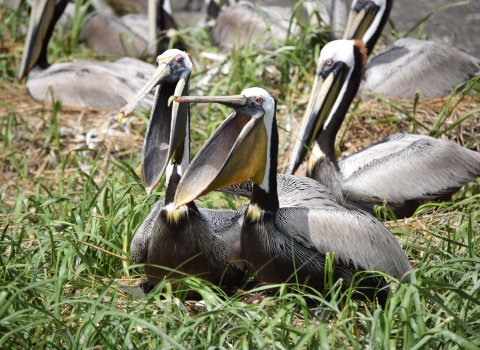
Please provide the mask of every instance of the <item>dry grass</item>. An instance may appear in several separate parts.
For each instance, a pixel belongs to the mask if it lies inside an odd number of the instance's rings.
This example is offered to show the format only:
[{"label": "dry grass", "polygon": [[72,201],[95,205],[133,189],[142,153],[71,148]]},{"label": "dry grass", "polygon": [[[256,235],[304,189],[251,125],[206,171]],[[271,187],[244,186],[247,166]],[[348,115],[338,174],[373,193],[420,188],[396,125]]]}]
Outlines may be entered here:
[{"label": "dry grass", "polygon": [[[135,154],[140,154],[143,142],[145,123],[137,117],[129,118],[122,125],[118,124],[116,117],[117,110],[112,108],[90,108],[71,106],[63,106],[58,116],[60,131],[60,148],[57,153],[46,150],[44,146],[44,131],[51,121],[43,118],[52,114],[52,106],[32,99],[24,84],[3,82],[0,87],[0,120],[4,120],[11,113],[15,114],[14,132],[18,136],[13,141],[13,148],[16,154],[20,150],[28,159],[28,177],[19,181],[17,171],[4,160],[11,154],[7,151],[0,156],[0,179],[3,189],[21,185],[26,194],[31,194],[37,182],[55,182],[56,157],[80,149],[88,153],[88,149],[101,151],[99,159],[123,159],[129,156],[132,149]],[[338,143],[345,131],[343,143],[338,145],[343,157],[353,153],[393,133],[411,132],[412,121],[376,96],[363,96],[349,123],[344,123],[337,137]],[[480,112],[477,112],[442,136],[463,145],[467,143],[470,149],[480,151]],[[448,101],[447,97],[419,101],[415,117],[418,122],[431,128]],[[471,110],[480,108],[480,94],[474,93],[462,99],[453,110],[449,111],[445,126],[449,125]],[[291,105],[279,105],[278,117],[280,125],[285,124],[283,118],[289,118],[293,134],[298,132],[304,109],[298,109],[294,116],[287,112],[292,109]],[[280,151],[279,170],[283,169],[288,162],[294,143],[287,141],[293,138],[286,132],[280,129],[280,143],[286,146]],[[412,101],[390,99],[390,101],[410,114],[414,114]],[[6,190],[3,194],[3,200],[11,204],[13,200],[13,192]],[[428,130],[419,126],[415,132],[428,135]],[[84,163],[82,169],[88,173],[89,165]],[[298,98],[293,94],[286,101],[292,101]],[[304,174],[305,170],[302,166],[296,174]],[[66,173],[75,171],[75,168],[65,169]],[[202,144],[197,142],[195,153]],[[308,99],[308,94],[301,99]],[[91,157],[98,156],[92,152]]]},{"label": "dry grass", "polygon": [[[0,86],[0,123],[6,128],[6,120],[10,114],[14,114],[14,121],[12,127],[15,137],[12,141],[11,150],[6,150],[0,157],[0,181],[4,190],[2,199],[7,203],[11,204],[14,199],[13,191],[7,189],[12,186],[20,186],[27,195],[32,194],[37,183],[44,183],[50,187],[56,180],[57,173],[58,157],[62,157],[73,151],[80,150],[91,157],[97,157],[96,153],[88,150],[100,150],[100,158],[104,163],[109,159],[124,159],[130,156],[132,149],[135,154],[141,154],[145,124],[138,118],[128,118],[121,126],[118,122],[116,116],[117,110],[112,108],[90,108],[71,106],[63,106],[58,114],[60,144],[58,149],[54,149],[45,145],[45,132],[52,122],[47,116],[51,116],[53,110],[51,105],[36,101],[29,95],[25,85],[4,82]],[[24,154],[28,160],[28,176],[24,178],[19,178],[17,170],[6,159],[12,154]],[[83,171],[88,173],[90,167],[89,163],[79,164]],[[77,171],[77,166],[63,170],[68,174]],[[104,180],[99,176],[98,182]]]}]

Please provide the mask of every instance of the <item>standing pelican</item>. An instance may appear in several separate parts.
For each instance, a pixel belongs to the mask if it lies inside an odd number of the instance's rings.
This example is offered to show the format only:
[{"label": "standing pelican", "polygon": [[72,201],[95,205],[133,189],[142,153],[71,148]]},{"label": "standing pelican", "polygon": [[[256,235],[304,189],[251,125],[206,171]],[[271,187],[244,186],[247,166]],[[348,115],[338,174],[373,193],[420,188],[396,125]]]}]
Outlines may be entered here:
[{"label": "standing pelican", "polygon": [[349,107],[359,88],[366,56],[364,44],[358,40],[341,40],[331,42],[324,47],[321,52],[313,88],[296,145],[286,173],[294,173],[307,153],[305,145],[309,146],[313,143],[311,156],[308,163],[307,175],[323,184],[333,192],[338,201],[344,201],[366,210],[373,211],[374,206],[386,203],[387,207],[393,210],[397,218],[412,216],[419,205],[432,201],[448,199],[464,185],[480,176],[480,154],[462,147],[453,142],[420,135],[398,134],[390,136],[338,162],[335,156],[334,148],[335,138]]},{"label": "standing pelican", "polygon": [[[364,78],[359,90],[378,93],[390,96],[409,99],[414,97],[418,90],[421,98],[439,97],[449,95],[456,86],[480,73],[480,60],[452,47],[438,44],[432,41],[426,41],[409,38],[405,38],[396,41],[393,45],[370,60],[365,68]],[[394,0],[353,0],[348,23],[343,38],[363,40],[369,55],[380,36],[389,16]]]},{"label": "standing pelican", "polygon": [[[178,183],[189,162],[190,148],[190,116],[189,107],[175,102],[170,106],[167,99],[172,95],[189,95],[189,80],[192,64],[187,54],[172,48],[157,58],[158,67],[156,72],[131,103],[124,107],[120,113],[122,118],[130,115],[149,91],[156,86],[155,102],[151,114],[145,137],[142,155],[142,173],[148,194],[157,185],[166,170],[166,193],[165,198],[157,202],[146,219],[137,231],[132,241],[130,251],[131,258],[134,263],[144,263],[148,280],[154,285],[167,276],[181,278],[190,275],[197,276],[228,289],[241,285],[244,274],[240,260],[240,231],[245,207],[236,211],[199,209],[192,200],[176,210],[173,209],[173,200]],[[172,273],[171,269],[175,269],[180,272]]]},{"label": "standing pelican", "polygon": [[[155,43],[160,32],[172,29],[177,29],[172,13],[170,0],[149,0],[149,15],[141,14],[128,14],[119,18],[112,14],[98,14],[93,16],[88,19],[81,33],[79,40],[86,43],[94,51],[100,55],[112,57],[122,57],[126,56],[135,57],[141,57],[152,54],[157,55],[164,51],[168,48],[168,43],[169,39],[165,37],[156,44]],[[152,38],[149,32],[153,34]]]},{"label": "standing pelican", "polygon": [[226,119],[192,161],[179,183],[175,196],[173,212],[180,217],[185,216],[181,206],[211,191],[249,179],[253,182],[251,201],[245,214],[241,232],[241,250],[248,270],[259,280],[266,283],[295,282],[312,287],[320,291],[324,289],[326,253],[334,253],[336,261],[333,274],[335,280],[342,278],[344,290],[352,283],[356,286],[355,298],[377,299],[381,305],[385,306],[387,291],[384,279],[368,273],[354,274],[367,270],[378,270],[400,278],[412,268],[394,235],[369,214],[344,208],[333,201],[318,207],[300,206],[282,207],[277,194],[277,169],[278,135],[276,120],[275,102],[265,89],[251,88],[243,91],[241,95],[226,97],[179,97],[176,102],[218,102],[234,108],[235,112]]},{"label": "standing pelican", "polygon": [[[293,13],[291,7],[277,6],[259,6],[247,1],[240,1],[234,5],[224,8],[219,14],[211,33],[211,39],[213,44],[226,51],[236,44],[244,46],[250,43],[259,48],[270,49],[276,48],[276,41],[285,41],[290,32],[294,33],[298,31],[299,27],[291,22]],[[317,21],[317,14],[325,24],[331,28],[334,34],[342,31],[347,18],[347,5],[345,0],[331,0],[321,1],[316,0],[312,1],[305,1],[295,15],[299,18],[300,25],[311,25],[310,21]]]},{"label": "standing pelican", "polygon": [[[155,69],[152,65],[133,58],[123,58],[114,62],[76,62],[49,64],[47,58],[47,46],[53,32],[54,27],[64,10],[69,0],[33,0],[31,14],[26,41],[18,76],[20,81],[27,75],[27,88],[34,99],[50,101],[52,92],[55,98],[62,100],[64,104],[97,107],[113,107],[120,108],[135,97],[136,93],[147,81],[149,76],[154,75]],[[148,108],[153,101],[150,95],[142,104],[142,108]]]}]

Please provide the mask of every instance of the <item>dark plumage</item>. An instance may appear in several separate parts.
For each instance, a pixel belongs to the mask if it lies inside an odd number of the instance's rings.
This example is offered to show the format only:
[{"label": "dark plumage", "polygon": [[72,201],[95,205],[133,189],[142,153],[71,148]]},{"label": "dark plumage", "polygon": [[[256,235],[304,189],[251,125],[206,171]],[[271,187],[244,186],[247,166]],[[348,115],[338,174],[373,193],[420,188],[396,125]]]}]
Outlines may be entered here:
[{"label": "dark plumage", "polygon": [[[382,278],[364,272],[354,278],[356,273],[368,270],[378,270],[400,278],[411,269],[410,264],[395,237],[379,222],[367,213],[349,210],[336,203],[324,189],[324,199],[312,206],[302,204],[299,198],[285,206],[280,202],[277,187],[277,173],[278,134],[275,115],[275,102],[265,90],[258,88],[245,89],[240,96],[224,97],[180,97],[177,102],[220,102],[235,108],[235,112],[223,123],[200,151],[187,169],[178,186],[175,197],[175,206],[180,206],[212,190],[240,182],[249,177],[252,181],[251,201],[245,214],[241,232],[241,248],[246,267],[259,281],[269,283],[295,282],[323,291],[326,253],[335,253],[334,280],[343,279],[343,287],[347,288],[352,283],[357,286],[353,297],[360,299],[378,300],[381,305],[385,305],[388,288]],[[308,200],[310,193],[306,192],[304,197]],[[291,176],[292,186],[296,183]]]},{"label": "dark plumage", "polygon": [[[169,106],[168,99],[172,94],[188,95],[189,89],[188,83],[192,67],[192,63],[186,53],[174,49],[167,51],[157,58],[158,68],[155,74],[132,102],[121,110],[125,117],[131,114],[143,97],[154,87],[158,85],[154,104],[147,129],[142,155],[142,172],[148,193],[155,188],[164,172],[166,172],[166,193],[165,198],[157,202],[146,219],[135,234],[130,247],[131,260],[135,263],[143,263],[149,281],[154,285],[165,277],[182,278],[186,276],[196,276],[222,287],[229,291],[242,284],[244,274],[240,251],[240,230],[243,219],[244,207],[236,211],[199,209],[192,201],[175,210],[173,204],[174,195],[182,174],[189,162],[190,150],[190,115],[188,106],[175,103]],[[198,297],[191,293],[189,297]]]}]

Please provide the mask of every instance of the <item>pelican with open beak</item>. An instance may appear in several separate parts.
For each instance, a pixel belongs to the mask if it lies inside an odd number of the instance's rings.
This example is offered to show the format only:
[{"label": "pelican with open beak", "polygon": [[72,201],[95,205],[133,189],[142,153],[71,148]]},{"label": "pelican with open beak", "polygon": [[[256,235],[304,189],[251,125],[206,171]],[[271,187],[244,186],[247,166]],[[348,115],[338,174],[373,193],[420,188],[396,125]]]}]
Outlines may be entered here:
[{"label": "pelican with open beak", "polygon": [[[190,141],[186,134],[189,111],[187,106],[172,105],[168,103],[168,98],[173,94],[181,95],[189,92],[189,80],[192,68],[192,64],[187,54],[179,50],[174,49],[165,51],[162,55],[157,57],[157,68],[155,72],[145,85],[129,103],[122,108],[118,115],[119,123],[125,118],[130,116],[150,92],[155,89],[154,103],[146,133],[142,154],[142,173],[147,193],[151,192],[158,184],[167,166],[168,161],[174,156],[175,150],[182,146],[181,143]],[[181,159],[183,153],[176,154],[177,160]],[[180,119],[178,115],[184,116]],[[189,160],[187,156],[187,165]]]},{"label": "pelican with open beak", "polygon": [[338,202],[354,206],[373,212],[373,206],[386,204],[398,218],[412,216],[419,206],[430,201],[447,200],[464,185],[480,176],[480,154],[460,146],[450,141],[420,135],[398,134],[390,136],[338,162],[335,156],[335,138],[360,85],[365,59],[365,50],[362,41],[341,40],[331,42],[324,47],[321,52],[314,85],[304,117],[301,130],[286,173],[293,174],[306,156],[307,147],[313,146],[307,169],[307,176],[317,180],[331,190]]},{"label": "pelican with open beak", "polygon": [[[47,59],[47,47],[56,23],[63,12],[69,0],[33,0],[31,13],[25,46],[18,75],[20,81],[27,76],[27,89],[34,99],[51,102],[51,95],[60,100],[67,105],[76,105],[94,107],[111,107],[120,108],[133,98],[135,94],[146,82],[148,77],[152,75],[155,70],[153,66],[145,62],[132,58],[123,58],[114,62],[69,62],[50,65]],[[142,103],[142,108],[150,108],[152,101],[151,95]]]},{"label": "pelican with open beak", "polygon": [[172,204],[178,183],[189,162],[190,150],[190,115],[189,106],[176,103],[170,104],[168,100],[172,94],[189,95],[189,79],[193,65],[186,53],[178,50],[168,50],[157,58],[158,67],[156,72],[134,99],[119,112],[120,117],[128,117],[150,90],[156,89],[155,99],[145,137],[142,155],[142,170],[147,192],[151,192],[158,184],[163,174],[166,173],[166,197],[156,203],[147,217],[135,234],[130,247],[130,253],[133,263],[145,263],[145,269],[149,282],[154,285],[167,276],[177,278],[188,276],[196,276],[229,290],[242,285],[244,273],[240,257],[240,231],[245,206],[236,211],[200,209],[192,201],[176,209]]},{"label": "pelican with open beak", "polygon": [[[373,92],[394,97],[412,99],[419,90],[421,98],[428,98],[446,96],[450,94],[456,86],[470,79],[480,73],[480,59],[471,56],[455,48],[438,44],[434,42],[409,38],[404,38],[398,40],[390,47],[371,59],[366,66],[364,78],[360,87],[361,91]],[[355,39],[364,41],[369,56],[377,42],[388,19],[393,5],[393,0],[354,0],[343,39]]]},{"label": "pelican with open beak", "polygon": [[368,272],[361,273],[361,278],[354,277],[355,273],[370,270],[378,270],[400,278],[411,269],[409,262],[393,234],[374,218],[364,212],[348,210],[332,200],[322,206],[282,206],[277,195],[277,171],[278,137],[275,100],[262,88],[251,88],[243,91],[241,95],[222,97],[179,97],[174,100],[181,103],[217,102],[236,109],[220,126],[196,156],[183,175],[175,193],[174,205],[178,208],[211,191],[250,179],[253,185],[251,200],[246,211],[241,231],[241,251],[248,270],[260,281],[268,283],[282,283],[287,282],[307,285],[320,291],[324,291],[324,266],[327,252],[335,255],[334,279],[343,279],[343,286],[346,290],[352,282],[355,287],[354,297],[361,299],[378,300],[381,305],[385,305],[388,289],[383,278]]}]

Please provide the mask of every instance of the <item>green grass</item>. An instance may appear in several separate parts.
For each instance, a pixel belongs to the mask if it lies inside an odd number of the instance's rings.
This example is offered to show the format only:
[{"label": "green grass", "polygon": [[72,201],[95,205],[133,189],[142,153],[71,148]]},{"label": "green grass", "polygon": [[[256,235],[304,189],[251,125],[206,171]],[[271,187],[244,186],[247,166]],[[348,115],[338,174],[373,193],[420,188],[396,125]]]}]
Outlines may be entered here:
[{"label": "green grass", "polygon": [[[411,284],[402,284],[387,275],[392,284],[392,293],[384,311],[372,304],[358,303],[350,299],[350,291],[342,295],[336,282],[324,294],[282,285],[272,292],[265,285],[228,297],[215,287],[195,278],[184,278],[177,293],[172,293],[173,280],[168,279],[159,284],[153,292],[141,298],[129,296],[125,286],[143,276],[143,267],[128,262],[130,241],[153,204],[164,195],[163,185],[150,196],[146,195],[139,177],[139,139],[134,145],[124,144],[124,152],[107,154],[107,145],[96,149],[78,148],[71,151],[70,140],[61,132],[66,120],[74,120],[79,117],[58,102],[51,108],[36,103],[34,112],[26,113],[27,107],[0,100],[0,174],[3,182],[0,191],[0,349],[37,348],[159,348],[322,349],[341,348],[480,349],[480,197],[478,184],[466,186],[452,202],[422,206],[416,217],[404,222],[389,222],[388,226],[401,241],[414,267]],[[230,72],[218,74],[203,91],[212,94],[238,93],[244,86],[260,84],[279,96],[282,145],[286,145],[290,135],[285,131],[294,116],[300,117],[306,102],[296,103],[309,94],[318,46],[306,46],[269,51],[251,49],[233,50],[224,64],[230,64]],[[453,112],[457,99],[446,100],[444,110],[432,125],[423,125],[418,118],[417,100],[412,101],[413,113],[393,101],[384,99],[378,102],[411,120],[412,131],[422,130],[438,137],[454,127],[445,121]],[[195,153],[224,118],[228,110],[218,106],[196,106],[192,109],[193,147]],[[182,33],[196,62],[192,83],[193,90],[209,67],[207,60],[199,55],[204,50],[216,51],[208,44],[208,33],[187,27]],[[93,56],[88,49],[72,46],[67,31],[58,31],[51,46],[52,60],[58,61]],[[6,10],[2,14],[0,31],[16,43],[23,40],[17,29],[22,23],[18,16]],[[3,54],[8,64],[2,64],[2,88],[14,80],[19,59],[19,52]],[[215,193],[198,201],[199,205],[213,208],[231,207],[238,203]],[[149,113],[136,112],[139,122],[132,127],[132,132],[142,136]],[[185,290],[197,290],[204,297],[201,303],[185,301]],[[457,120],[467,120],[478,114],[478,107]],[[356,117],[359,101],[351,111],[348,122]],[[309,31],[298,39],[307,40]],[[458,93],[471,92],[468,87]]]}]

